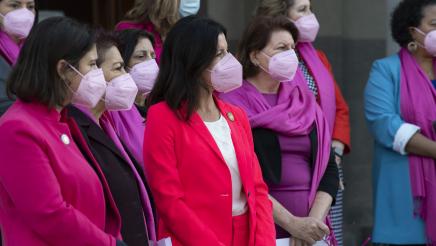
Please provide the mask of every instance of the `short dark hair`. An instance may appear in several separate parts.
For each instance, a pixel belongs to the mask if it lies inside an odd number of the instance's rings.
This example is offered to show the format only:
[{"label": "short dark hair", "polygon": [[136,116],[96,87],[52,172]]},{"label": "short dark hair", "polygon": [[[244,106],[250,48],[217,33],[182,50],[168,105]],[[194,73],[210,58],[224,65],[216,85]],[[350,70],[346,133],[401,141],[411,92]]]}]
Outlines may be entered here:
[{"label": "short dark hair", "polygon": [[70,92],[68,87],[65,82],[61,79],[57,71],[57,63],[63,59],[70,63],[71,65],[76,66],[84,55],[91,50],[94,43],[94,36],[93,31],[86,26],[72,19],[65,17],[53,17],[45,20],[35,26],[30,33],[25,42],[20,52],[17,62],[10,75],[7,81],[7,93],[10,98],[15,95],[20,99],[26,102],[35,101],[46,105],[51,108],[57,106],[64,106],[65,101]]},{"label": "short dark hair", "polygon": [[[188,120],[194,111],[198,109],[201,90],[207,89],[211,86],[201,79],[202,74],[212,63],[216,56],[218,40],[220,34],[226,35],[226,29],[220,24],[208,18],[195,16],[189,16],[178,21],[168,35],[164,43],[162,56],[160,62],[160,71],[155,85],[148,99],[148,104],[152,105],[164,100],[168,105],[178,116]],[[184,103],[186,103],[187,109],[186,115],[181,115],[179,110]]]},{"label": "short dark hair", "polygon": [[253,51],[259,51],[266,47],[270,40],[273,32],[280,30],[288,31],[292,36],[296,43],[298,39],[298,31],[295,25],[287,18],[283,16],[272,17],[266,16],[258,16],[253,19],[249,24],[245,30],[239,45],[237,56],[243,67],[244,79],[257,75],[259,72],[259,68],[251,62],[250,55]]},{"label": "short dark hair", "polygon": [[391,33],[394,40],[402,47],[406,47],[409,43],[413,41],[413,38],[410,33],[409,30],[410,27],[418,27],[420,24],[424,16],[424,9],[429,6],[436,4],[436,0],[403,0],[395,9],[392,14],[391,21]]},{"label": "short dark hair", "polygon": [[120,52],[125,63],[127,65],[132,56],[136,46],[138,42],[141,38],[145,38],[149,40],[152,44],[154,47],[154,38],[152,34],[146,31],[137,29],[127,29],[120,31],[116,32],[116,35],[118,39],[118,48]]},{"label": "short dark hair", "polygon": [[101,29],[97,31],[96,38],[96,45],[98,57],[97,62],[97,66],[100,67],[102,63],[103,63],[105,59],[106,53],[110,48],[114,47],[118,47],[118,39],[114,32]]}]

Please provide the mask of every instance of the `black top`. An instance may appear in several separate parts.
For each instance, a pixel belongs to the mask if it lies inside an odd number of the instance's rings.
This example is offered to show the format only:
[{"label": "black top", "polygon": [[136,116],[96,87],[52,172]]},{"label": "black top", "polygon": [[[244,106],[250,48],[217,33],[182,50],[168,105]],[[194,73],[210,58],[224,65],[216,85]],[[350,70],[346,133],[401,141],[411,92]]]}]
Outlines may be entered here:
[{"label": "black top", "polygon": [[[272,130],[263,128],[257,128],[253,129],[252,128],[255,151],[261,167],[264,179],[268,182],[276,184],[280,183],[281,179],[281,150],[278,138],[277,133]],[[323,191],[329,194],[333,198],[334,202],[336,197],[339,186],[339,178],[338,169],[333,151],[331,151],[328,165],[318,187],[318,191]],[[316,128],[310,132],[311,148],[311,157],[310,159],[311,167],[313,167],[316,159],[317,151],[317,135]]]},{"label": "black top", "polygon": [[138,111],[143,118],[146,118],[146,116],[148,108],[147,106],[140,106],[136,104],[135,105]]},{"label": "black top", "polygon": [[[115,202],[120,212],[122,223],[121,233],[125,243],[130,246],[139,246],[148,245],[148,238],[141,200],[140,191],[134,174],[129,164],[125,159],[114,143],[96,123],[85,114],[73,106],[68,106],[68,115],[74,119],[78,125],[83,136],[96,160],[99,164],[104,174],[107,181]],[[142,170],[134,158],[130,157],[139,173],[143,176]],[[87,153],[81,149],[83,156]]]}]

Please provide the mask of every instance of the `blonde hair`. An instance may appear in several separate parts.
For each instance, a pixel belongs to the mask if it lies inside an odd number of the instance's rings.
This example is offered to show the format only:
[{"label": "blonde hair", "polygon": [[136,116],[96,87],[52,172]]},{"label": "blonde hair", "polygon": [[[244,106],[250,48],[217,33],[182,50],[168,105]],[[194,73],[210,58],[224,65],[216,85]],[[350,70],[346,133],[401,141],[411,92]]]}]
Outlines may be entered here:
[{"label": "blonde hair", "polygon": [[179,13],[179,4],[180,0],[136,0],[133,8],[126,13],[126,19],[137,22],[151,21],[161,35],[165,37],[171,28],[180,18]]},{"label": "blonde hair", "polygon": [[259,4],[256,10],[256,15],[259,16],[266,16],[275,17],[280,16],[282,15],[287,16],[287,12],[291,6],[292,7],[295,3],[295,0],[260,0]]}]

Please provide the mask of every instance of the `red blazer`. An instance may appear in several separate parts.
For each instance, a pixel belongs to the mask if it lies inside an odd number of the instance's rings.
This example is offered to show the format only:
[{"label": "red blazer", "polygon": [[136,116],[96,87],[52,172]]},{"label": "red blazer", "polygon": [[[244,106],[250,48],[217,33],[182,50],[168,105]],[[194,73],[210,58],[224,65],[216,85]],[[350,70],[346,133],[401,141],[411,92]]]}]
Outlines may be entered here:
[{"label": "red blazer", "polygon": [[60,121],[60,114],[55,110],[49,110],[46,106],[34,103],[24,103],[18,100],[0,119],[0,223],[5,246],[22,245],[40,246],[53,245],[73,246],[80,245],[92,245],[115,246],[116,240],[120,233],[120,218],[106,183],[101,183],[100,179],[103,175],[86,161],[72,139],[69,127],[64,123]]},{"label": "red blazer", "polygon": [[[160,238],[171,237],[174,245],[195,246],[231,246],[232,236],[232,188],[230,172],[212,136],[198,114],[194,113],[189,122],[179,119],[166,103],[162,102],[151,107],[148,111],[144,142],[144,159],[145,171],[154,197],[159,219],[158,229]],[[263,180],[260,168],[254,150],[252,136],[248,120],[244,112],[240,109],[215,99],[219,109],[228,122],[231,131],[244,191],[248,202],[248,209],[250,224],[250,246],[259,245],[275,245],[275,231],[272,212],[272,204],[269,199],[267,187]]]}]

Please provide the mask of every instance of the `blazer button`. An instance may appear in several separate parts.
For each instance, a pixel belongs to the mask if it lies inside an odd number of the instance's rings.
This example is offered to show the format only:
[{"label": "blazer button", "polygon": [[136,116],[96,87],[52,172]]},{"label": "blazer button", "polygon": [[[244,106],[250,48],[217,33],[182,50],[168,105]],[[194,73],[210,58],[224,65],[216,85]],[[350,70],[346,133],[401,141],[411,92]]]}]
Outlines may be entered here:
[{"label": "blazer button", "polygon": [[250,197],[251,193],[249,192],[248,191],[247,196]]}]

